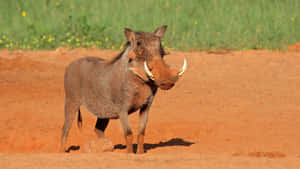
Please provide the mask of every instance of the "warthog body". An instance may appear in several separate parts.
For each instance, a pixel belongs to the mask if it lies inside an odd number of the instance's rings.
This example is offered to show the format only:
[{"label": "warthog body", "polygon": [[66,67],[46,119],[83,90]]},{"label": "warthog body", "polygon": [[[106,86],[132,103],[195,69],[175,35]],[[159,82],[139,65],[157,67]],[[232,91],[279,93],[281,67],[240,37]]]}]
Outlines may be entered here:
[{"label": "warthog body", "polygon": [[172,87],[183,72],[185,68],[180,72],[175,71],[170,69],[163,61],[164,51],[159,41],[163,36],[167,26],[163,26],[155,31],[154,33],[134,32],[129,29],[125,29],[125,34],[128,42],[123,52],[111,61],[106,61],[102,59],[94,57],[83,58],[72,62],[66,69],[64,82],[65,92],[65,119],[61,141],[62,149],[65,150],[65,144],[71,126],[77,111],[79,111],[78,118],[78,123],[81,127],[81,117],[79,109],[81,105],[85,106],[90,112],[97,116],[97,120],[95,130],[99,137],[104,137],[104,132],[110,119],[120,119],[122,127],[124,131],[128,152],[132,152],[132,133],[128,119],[128,114],[140,110],[140,123],[138,137],[138,153],[144,153],[143,145],[145,129],[147,122],[149,110],[158,87],[166,90]]}]

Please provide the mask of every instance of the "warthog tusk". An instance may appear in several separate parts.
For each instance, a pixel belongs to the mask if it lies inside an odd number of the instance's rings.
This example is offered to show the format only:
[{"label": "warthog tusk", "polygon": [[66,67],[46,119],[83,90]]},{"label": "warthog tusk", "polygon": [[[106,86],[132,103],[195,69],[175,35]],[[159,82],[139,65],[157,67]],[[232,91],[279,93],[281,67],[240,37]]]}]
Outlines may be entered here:
[{"label": "warthog tusk", "polygon": [[154,76],[149,69],[147,65],[146,61],[144,61],[144,66],[146,74],[152,79],[150,80],[154,80]]},{"label": "warthog tusk", "polygon": [[187,67],[187,62],[185,57],[184,60],[184,64],[181,70],[182,71],[178,73],[178,76],[181,76],[185,71]]},{"label": "warthog tusk", "polygon": [[145,80],[146,77],[143,76],[137,68],[130,67],[129,70],[133,72],[135,75],[144,80]]}]

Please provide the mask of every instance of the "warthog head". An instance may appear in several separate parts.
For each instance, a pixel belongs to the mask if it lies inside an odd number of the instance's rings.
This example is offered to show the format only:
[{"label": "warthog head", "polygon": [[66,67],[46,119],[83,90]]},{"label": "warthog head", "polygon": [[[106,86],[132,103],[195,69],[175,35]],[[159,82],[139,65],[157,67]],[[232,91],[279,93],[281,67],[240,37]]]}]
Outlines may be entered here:
[{"label": "warthog head", "polygon": [[138,32],[134,32],[126,27],[125,30],[125,34],[128,41],[134,49],[132,53],[129,54],[130,70],[134,73],[140,78],[145,81],[149,81],[153,83],[160,88],[164,90],[167,90],[173,87],[175,83],[178,79],[184,72],[187,66],[185,58],[183,66],[180,71],[176,70],[170,69],[168,65],[164,62],[164,57],[166,54],[161,44],[161,40],[164,36],[167,26],[162,26],[154,31],[153,33]]}]

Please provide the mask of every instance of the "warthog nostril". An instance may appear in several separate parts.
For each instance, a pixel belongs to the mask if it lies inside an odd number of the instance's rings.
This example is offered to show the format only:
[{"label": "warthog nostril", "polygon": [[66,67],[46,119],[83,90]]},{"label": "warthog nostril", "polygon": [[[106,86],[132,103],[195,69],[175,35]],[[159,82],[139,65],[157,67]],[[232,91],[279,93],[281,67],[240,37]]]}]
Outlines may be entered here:
[{"label": "warthog nostril", "polygon": [[166,83],[162,83],[158,86],[162,89],[165,90],[167,90],[171,88],[176,84],[171,82],[167,82]]}]

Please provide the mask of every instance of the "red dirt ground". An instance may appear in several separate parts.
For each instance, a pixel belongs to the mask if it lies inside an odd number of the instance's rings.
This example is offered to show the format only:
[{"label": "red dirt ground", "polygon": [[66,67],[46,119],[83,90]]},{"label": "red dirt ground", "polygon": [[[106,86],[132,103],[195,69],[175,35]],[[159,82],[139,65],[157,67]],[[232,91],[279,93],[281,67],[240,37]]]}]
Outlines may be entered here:
[{"label": "red dirt ground", "polygon": [[[300,52],[253,51],[199,52],[172,52],[166,58],[167,62],[174,67],[179,68],[183,62],[184,55],[188,60],[188,67],[187,71],[173,89],[169,91],[159,91],[151,108],[145,141],[145,147],[148,152],[144,155],[126,155],[124,147],[125,143],[118,119],[111,121],[107,130],[106,135],[116,147],[113,153],[82,153],[82,149],[72,151],[68,154],[58,153],[59,141],[63,119],[64,92],[63,87],[63,76],[65,67],[73,60],[85,56],[96,56],[109,59],[116,55],[118,51],[90,49],[77,49],[73,50],[59,49],[55,51],[0,51],[0,156],[0,169],[23,168],[146,168],[209,168],[213,169],[222,168],[300,168],[300,63]],[[69,136],[68,146],[80,146],[92,139],[96,138],[93,129],[96,119],[92,114],[83,109],[83,127],[80,131],[74,123]],[[135,130],[138,124],[137,113],[130,116],[132,126]]]}]

